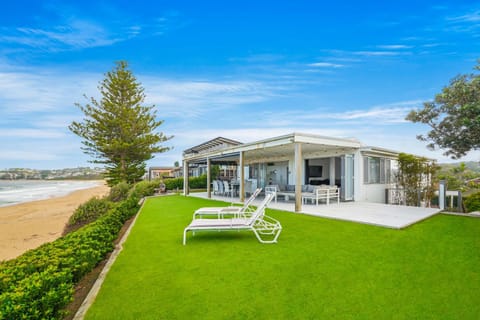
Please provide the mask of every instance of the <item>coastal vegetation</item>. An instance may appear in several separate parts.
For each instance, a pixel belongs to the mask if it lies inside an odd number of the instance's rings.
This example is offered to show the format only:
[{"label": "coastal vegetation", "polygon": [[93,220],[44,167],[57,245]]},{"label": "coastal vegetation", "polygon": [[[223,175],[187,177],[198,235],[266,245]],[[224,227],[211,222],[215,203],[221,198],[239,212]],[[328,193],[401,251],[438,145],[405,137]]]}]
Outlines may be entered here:
[{"label": "coastal vegetation", "polygon": [[126,198],[111,205],[110,209],[105,214],[99,214],[96,221],[91,212],[100,207],[104,210],[109,207],[92,200],[77,209],[75,220],[80,221],[94,221],[56,240],[29,251],[15,259],[0,263],[0,319],[62,319],[65,313],[64,308],[73,299],[74,287],[78,282],[112,251],[120,230],[126,221],[136,214],[139,208],[139,200],[145,196],[152,194],[153,187],[146,187],[144,183],[139,185],[138,189],[134,186],[130,189]]},{"label": "coastal vegetation", "polygon": [[121,182],[134,183],[140,181],[145,173],[146,161],[152,159],[156,153],[162,153],[170,148],[160,145],[172,138],[157,130],[163,124],[163,120],[157,120],[155,106],[147,106],[143,105],[146,96],[143,88],[131,71],[126,61],[118,61],[114,69],[106,73],[105,79],[99,85],[101,100],[84,97],[89,101],[84,105],[76,104],[84,114],[84,118],[82,122],[73,121],[69,127],[72,132],[82,138],[82,150],[93,158],[92,163],[104,165],[105,169],[105,177],[110,187]]},{"label": "coastal vegetation", "polygon": [[70,217],[65,229],[64,234],[71,232],[78,229],[83,226],[96,220],[100,217],[107,213],[109,210],[113,208],[114,202],[110,201],[106,198],[93,197],[86,202],[80,205],[74,212]]}]

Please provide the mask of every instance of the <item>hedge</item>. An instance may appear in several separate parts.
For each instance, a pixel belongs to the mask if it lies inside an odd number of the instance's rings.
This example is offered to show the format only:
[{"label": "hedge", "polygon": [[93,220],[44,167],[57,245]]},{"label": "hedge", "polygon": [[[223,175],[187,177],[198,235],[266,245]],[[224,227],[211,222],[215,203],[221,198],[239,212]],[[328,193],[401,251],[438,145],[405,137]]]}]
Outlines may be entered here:
[{"label": "hedge", "polygon": [[132,192],[130,196],[97,220],[63,237],[27,252],[15,259],[0,263],[0,319],[61,319],[64,315],[63,309],[73,298],[74,286],[83,276],[89,272],[113,250],[115,241],[123,224],[139,210],[138,202],[141,191]]},{"label": "hedge", "polygon": [[480,211],[480,192],[479,192],[472,194],[465,198],[464,197],[463,204],[465,209],[465,213],[466,212]]},{"label": "hedge", "polygon": [[69,219],[67,225],[72,226],[81,226],[96,220],[101,216],[107,213],[111,209],[113,208],[113,203],[106,198],[92,197],[86,202],[77,207],[77,208]]},{"label": "hedge", "polygon": [[[189,187],[193,189],[203,189],[207,187],[207,178],[206,174],[205,174],[198,177],[189,177]],[[169,190],[183,189],[183,181],[184,181],[183,177],[180,178],[166,179],[163,181],[168,191]]]}]

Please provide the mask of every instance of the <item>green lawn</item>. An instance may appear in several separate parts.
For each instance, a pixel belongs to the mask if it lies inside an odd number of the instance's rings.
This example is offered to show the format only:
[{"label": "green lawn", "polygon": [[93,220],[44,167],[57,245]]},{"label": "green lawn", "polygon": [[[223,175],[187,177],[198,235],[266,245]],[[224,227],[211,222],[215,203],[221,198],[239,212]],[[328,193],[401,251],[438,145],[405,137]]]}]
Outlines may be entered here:
[{"label": "green lawn", "polygon": [[221,232],[189,234],[187,245],[182,247],[182,231],[191,220],[194,209],[220,203],[202,199],[171,196],[151,199],[147,201],[120,255],[109,273],[97,298],[85,319],[463,319],[480,319],[480,219],[440,215],[401,231],[271,210],[267,213],[281,221],[284,228],[277,244],[260,244],[251,232]]}]

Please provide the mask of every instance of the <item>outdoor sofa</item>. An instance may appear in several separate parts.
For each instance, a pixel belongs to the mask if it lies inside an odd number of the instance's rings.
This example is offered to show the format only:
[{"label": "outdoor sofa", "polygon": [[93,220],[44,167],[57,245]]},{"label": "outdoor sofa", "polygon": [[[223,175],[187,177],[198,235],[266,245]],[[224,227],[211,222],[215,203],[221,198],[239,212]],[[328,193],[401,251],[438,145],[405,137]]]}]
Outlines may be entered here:
[{"label": "outdoor sofa", "polygon": [[[302,202],[306,204],[309,199],[313,203],[315,202],[317,206],[319,202],[324,201],[328,204],[330,204],[330,200],[336,200],[338,204],[340,200],[340,190],[337,186],[321,185],[302,185]],[[289,201],[290,198],[295,198],[295,185],[270,185],[265,187],[265,191],[274,194],[274,198],[276,203],[278,197],[283,197],[285,201]]]}]

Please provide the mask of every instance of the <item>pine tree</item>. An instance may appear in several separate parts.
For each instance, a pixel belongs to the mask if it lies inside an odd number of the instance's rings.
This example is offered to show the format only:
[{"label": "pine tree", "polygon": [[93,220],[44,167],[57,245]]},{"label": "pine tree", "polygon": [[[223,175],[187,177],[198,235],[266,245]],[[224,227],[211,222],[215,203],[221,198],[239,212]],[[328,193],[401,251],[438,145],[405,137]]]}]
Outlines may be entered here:
[{"label": "pine tree", "polygon": [[85,96],[88,102],[84,106],[78,103],[74,104],[81,109],[85,116],[82,122],[73,121],[69,127],[72,132],[84,139],[82,150],[94,158],[90,162],[98,164],[104,164],[106,170],[105,177],[110,187],[121,182],[133,183],[141,179],[145,172],[146,161],[153,158],[155,153],[161,153],[170,149],[160,144],[172,138],[155,130],[165,121],[156,119],[156,112],[153,106],[144,106],[145,95],[144,90],[131,71],[127,69],[129,65],[124,61],[119,61],[113,70],[106,73],[105,78],[99,85],[101,101]]}]

